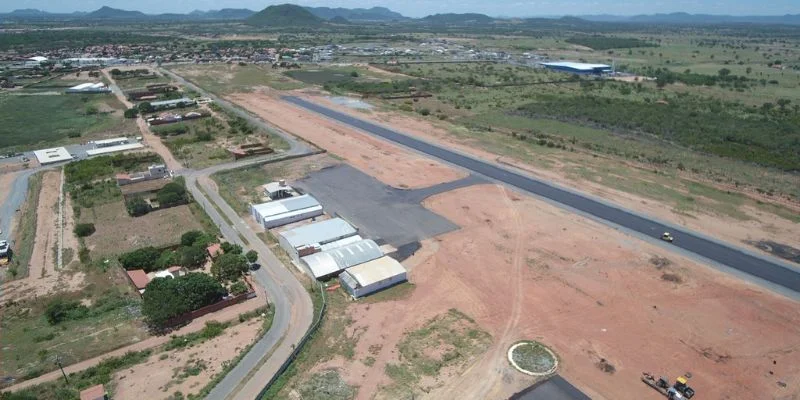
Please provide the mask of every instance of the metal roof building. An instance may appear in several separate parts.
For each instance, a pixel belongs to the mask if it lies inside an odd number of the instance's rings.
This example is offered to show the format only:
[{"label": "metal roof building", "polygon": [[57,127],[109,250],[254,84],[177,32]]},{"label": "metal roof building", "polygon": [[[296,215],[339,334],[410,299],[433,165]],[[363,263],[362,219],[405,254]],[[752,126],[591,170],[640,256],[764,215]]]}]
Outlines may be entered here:
[{"label": "metal roof building", "polygon": [[310,224],[279,233],[279,243],[289,254],[295,262],[299,262],[300,253],[306,255],[317,251],[319,246],[352,236],[357,234],[357,230],[345,221],[339,218],[332,219]]},{"label": "metal roof building", "polygon": [[122,151],[136,150],[144,148],[144,145],[140,143],[128,143],[126,144],[117,145],[113,146],[103,147],[87,150],[86,153],[90,156],[112,153]]},{"label": "metal roof building", "polygon": [[312,254],[301,258],[313,275],[318,279],[326,277],[351,267],[379,258],[383,256],[383,252],[380,248],[374,241],[367,239],[337,248]]},{"label": "metal roof building", "polygon": [[544,62],[540,64],[546,68],[559,71],[577,74],[597,74],[612,73],[612,67],[608,65],[604,64],[576,63],[578,62]]},{"label": "metal roof building", "polygon": [[37,150],[33,151],[35,156],[41,165],[43,165],[65,161],[71,161],[72,157],[65,147],[56,147],[58,148],[53,148]]},{"label": "metal roof building", "polygon": [[251,214],[257,222],[263,225],[265,229],[276,227],[322,215],[323,211],[322,207],[318,201],[312,196],[308,195],[299,196],[252,205],[250,207]]},{"label": "metal roof building", "polygon": [[152,102],[149,104],[155,109],[159,109],[172,108],[180,106],[186,106],[195,104],[195,101],[185,97],[184,98],[168,100]]},{"label": "metal roof building", "polygon": [[353,298],[358,298],[384,289],[406,281],[407,281],[407,271],[399,262],[388,256],[386,256],[346,269],[343,273],[339,275],[340,284],[350,293]]},{"label": "metal roof building", "polygon": [[320,251],[326,251],[331,250],[364,240],[360,235],[357,234],[352,236],[335,241],[320,245]]},{"label": "metal roof building", "polygon": [[93,83],[87,82],[69,88],[64,91],[67,93],[110,93],[111,91],[105,84],[101,82],[97,83]]}]

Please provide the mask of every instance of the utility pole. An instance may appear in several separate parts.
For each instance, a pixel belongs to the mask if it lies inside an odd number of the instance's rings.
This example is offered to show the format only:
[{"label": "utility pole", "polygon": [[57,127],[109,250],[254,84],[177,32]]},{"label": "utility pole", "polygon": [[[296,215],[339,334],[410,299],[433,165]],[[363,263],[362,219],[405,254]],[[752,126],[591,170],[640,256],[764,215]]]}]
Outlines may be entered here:
[{"label": "utility pole", "polygon": [[55,363],[60,369],[64,378],[66,384],[69,385],[68,379],[63,368],[60,355],[56,355],[55,359]]}]

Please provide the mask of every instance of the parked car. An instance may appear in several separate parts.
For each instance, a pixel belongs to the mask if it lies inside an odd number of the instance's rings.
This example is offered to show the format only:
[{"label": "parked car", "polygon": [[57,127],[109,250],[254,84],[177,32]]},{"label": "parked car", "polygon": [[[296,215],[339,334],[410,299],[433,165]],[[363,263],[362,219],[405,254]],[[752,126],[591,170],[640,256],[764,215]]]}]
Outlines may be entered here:
[{"label": "parked car", "polygon": [[261,268],[261,265],[258,263],[253,263],[250,265],[250,269],[253,271],[257,270]]}]

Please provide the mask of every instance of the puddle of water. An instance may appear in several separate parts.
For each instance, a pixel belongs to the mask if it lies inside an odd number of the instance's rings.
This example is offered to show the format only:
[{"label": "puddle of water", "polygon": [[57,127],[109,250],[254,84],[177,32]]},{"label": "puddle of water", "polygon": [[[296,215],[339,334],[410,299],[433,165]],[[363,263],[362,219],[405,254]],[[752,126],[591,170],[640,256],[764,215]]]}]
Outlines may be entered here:
[{"label": "puddle of water", "polygon": [[331,101],[339,105],[342,105],[351,108],[355,109],[370,110],[374,108],[372,105],[361,100],[349,97],[341,96],[331,96],[333,97],[328,97]]}]

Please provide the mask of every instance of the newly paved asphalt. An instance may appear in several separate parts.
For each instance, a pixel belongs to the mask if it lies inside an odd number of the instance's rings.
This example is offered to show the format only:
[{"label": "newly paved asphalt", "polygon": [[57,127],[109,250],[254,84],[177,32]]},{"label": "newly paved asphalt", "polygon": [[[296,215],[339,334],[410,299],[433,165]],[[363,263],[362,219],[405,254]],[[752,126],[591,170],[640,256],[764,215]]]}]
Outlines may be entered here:
[{"label": "newly paved asphalt", "polygon": [[646,217],[553,185],[465,155],[457,153],[384,127],[294,96],[284,96],[284,100],[332,119],[431,156],[489,178],[518,188],[533,194],[648,237],[658,239],[663,232],[670,231],[675,238],[673,246],[717,263],[734,269],[767,282],[770,288],[778,287],[780,292],[787,294],[786,288],[795,295],[800,291],[800,272],[780,261],[759,257],[750,252],[727,245],[683,228],[662,223]]},{"label": "newly paved asphalt", "polygon": [[422,206],[420,202],[426,198],[435,194],[486,181],[471,175],[466,178],[425,188],[410,190],[393,188],[347,164],[343,164],[310,173],[307,177],[291,184],[318,198],[327,213],[340,216],[359,228],[360,235],[375,240],[381,240],[397,248],[435,236],[458,229],[456,224]]},{"label": "newly paved asphalt", "polygon": [[508,400],[592,400],[587,396],[559,375],[555,375],[545,381],[538,383],[520,392],[511,396]]}]

